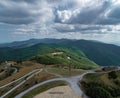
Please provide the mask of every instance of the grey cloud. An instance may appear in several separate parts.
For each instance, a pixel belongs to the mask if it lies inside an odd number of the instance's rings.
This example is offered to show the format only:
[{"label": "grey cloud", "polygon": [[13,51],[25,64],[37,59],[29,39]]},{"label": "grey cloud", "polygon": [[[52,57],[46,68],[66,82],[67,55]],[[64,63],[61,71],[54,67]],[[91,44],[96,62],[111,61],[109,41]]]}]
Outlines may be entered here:
[{"label": "grey cloud", "polygon": [[36,22],[40,22],[42,23],[48,21],[48,18],[53,19],[51,18],[52,16],[52,10],[51,8],[45,1],[41,0],[35,0],[37,1],[33,0],[3,0],[5,1],[1,1],[0,4],[0,22],[4,23],[13,24],[28,24]]},{"label": "grey cloud", "polygon": [[[120,20],[120,5],[118,6],[117,6],[110,10],[110,12],[108,14],[108,18],[116,19]],[[120,22],[120,21],[119,20],[119,22]]]},{"label": "grey cloud", "polygon": [[66,24],[64,24],[60,25],[62,24],[58,24],[53,27],[59,32],[64,33],[74,32],[78,32],[83,33],[89,30],[89,32],[90,30],[92,34],[93,32],[92,31],[96,30],[100,30],[104,27],[100,26],[90,25],[74,25],[68,24],[70,25]]},{"label": "grey cloud", "polygon": [[3,9],[3,8],[0,7],[0,17],[1,17],[5,18],[4,17],[8,18],[12,18],[14,21],[14,18],[22,18],[29,17],[30,16],[30,12],[26,9],[22,10],[24,8],[18,7],[7,8],[7,7]]},{"label": "grey cloud", "polygon": [[14,0],[13,1],[18,2],[25,1],[23,2],[33,3],[36,1],[34,0]]},{"label": "grey cloud", "polygon": [[120,24],[120,19],[110,18],[106,18],[108,19],[102,19],[102,20],[98,22],[98,24],[107,25],[115,25]]},{"label": "grey cloud", "polygon": [[105,25],[86,25],[76,24],[78,25],[72,24],[57,24],[54,26],[54,30],[55,28],[58,32],[65,33],[69,33],[67,34],[72,33],[79,32],[81,34],[92,34],[90,35],[97,34],[111,34],[111,32],[119,32],[120,28],[119,30],[119,26],[115,27],[117,26]]},{"label": "grey cloud", "polygon": [[[97,20],[101,18],[102,13],[110,6],[110,3],[108,2],[103,2],[102,6],[97,7],[93,8],[95,9],[87,8],[83,10],[82,11],[77,17],[78,18],[72,19],[73,24],[75,22],[77,22],[81,24],[98,24],[97,21]],[[103,17],[102,16],[102,18],[103,18]]]},{"label": "grey cloud", "polygon": [[34,22],[35,21],[33,17],[28,17],[27,19],[25,18],[20,19],[22,18],[13,18],[15,19],[9,18],[5,18],[1,17],[3,18],[0,17],[0,21],[4,23],[11,24],[17,24],[15,25],[22,24],[29,24]]},{"label": "grey cloud", "polygon": [[[118,0],[1,0],[0,3],[0,24],[3,24],[13,26],[10,31],[9,29],[6,31],[0,30],[0,32],[11,32],[15,38],[20,37],[20,39],[25,37],[28,38],[33,38],[31,37],[40,38],[44,38],[48,37],[55,38],[71,38],[75,39],[75,38],[79,39],[82,38],[87,39],[106,40],[119,40],[120,38],[120,32],[119,34],[120,29],[120,25],[117,24],[120,24],[120,6],[119,8],[120,2],[116,4],[118,5],[112,3],[112,1],[120,1]],[[15,29],[14,26],[18,26]],[[11,25],[11,24],[15,24],[16,25]]]},{"label": "grey cloud", "polygon": [[[4,23],[15,24],[28,24],[36,22],[44,23],[45,24],[51,22],[54,24],[54,23],[69,24],[99,24],[103,25],[114,24],[119,24],[120,22],[120,9],[119,5],[112,7],[110,6],[113,4],[112,0],[95,0],[97,1],[89,0],[84,0],[86,1],[80,0],[40,0],[5,0],[0,2],[0,22]],[[111,9],[111,11],[106,18],[104,15],[108,9]]]},{"label": "grey cloud", "polygon": [[[120,6],[120,4],[118,4],[118,6],[114,6],[114,7],[112,6],[113,4],[112,0],[108,1],[109,0],[102,0],[101,2],[103,3],[99,6],[93,5],[87,7],[87,6],[81,9],[79,9],[79,13],[72,13],[75,11],[69,10],[59,10],[59,12],[56,16],[55,22],[64,24],[68,23],[66,24],[94,24],[107,25],[120,24],[120,7],[117,7]],[[105,15],[110,8],[111,10],[112,11],[108,14],[107,18]],[[69,17],[68,17],[69,15],[68,14],[69,12],[71,16]],[[68,18],[65,21],[65,19],[67,16]],[[75,14],[77,15],[74,15]]]},{"label": "grey cloud", "polygon": [[98,23],[100,24],[111,25],[115,25],[120,24],[120,7],[119,8],[120,5],[120,4],[118,4],[119,6],[113,6],[110,8],[108,10],[106,14],[107,14],[105,18],[104,17],[100,20],[99,21]]},{"label": "grey cloud", "polygon": [[[8,1],[8,3],[9,3],[11,4],[7,4],[7,0],[6,2],[0,3],[0,22],[12,24],[28,24],[32,22],[33,22],[34,19],[32,18],[28,18],[30,17],[30,13],[24,6],[20,6],[20,5],[15,3],[13,2]],[[16,6],[14,5],[16,4]]]},{"label": "grey cloud", "polygon": [[[71,20],[70,19],[70,23],[74,23],[85,24],[92,24],[95,19],[101,14],[102,10],[100,9],[95,9],[91,10],[87,10],[82,12],[76,17]],[[88,9],[89,9],[89,8],[88,7]]]},{"label": "grey cloud", "polygon": [[[15,34],[19,33],[20,34],[26,34],[28,35],[33,33],[35,35],[36,33],[37,37],[39,34],[46,36],[49,34],[57,35],[58,33],[63,35],[66,34],[66,35],[72,33],[72,34],[76,33],[81,35],[82,34],[91,34],[91,35],[95,34],[99,34],[110,33],[114,31],[118,31],[118,29],[114,29],[110,26],[107,25],[112,25],[118,24],[120,23],[119,14],[119,7],[114,5],[114,8],[112,5],[111,0],[84,0],[85,1],[90,1],[84,3],[83,0],[38,0],[5,0],[0,2],[0,21],[1,23],[14,24],[16,25],[17,24],[19,25],[26,24],[19,28],[21,28],[21,30],[16,30]],[[107,13],[109,9],[110,11],[111,12]],[[99,1],[99,3],[96,2]]]}]

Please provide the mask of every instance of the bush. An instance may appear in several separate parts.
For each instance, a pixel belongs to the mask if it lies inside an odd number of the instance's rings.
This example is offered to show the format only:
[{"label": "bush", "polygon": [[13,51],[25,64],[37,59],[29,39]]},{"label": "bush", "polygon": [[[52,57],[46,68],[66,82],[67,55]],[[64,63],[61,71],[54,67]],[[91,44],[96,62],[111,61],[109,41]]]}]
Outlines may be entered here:
[{"label": "bush", "polygon": [[108,74],[109,79],[116,79],[117,77],[116,73],[114,72],[116,71],[113,71],[109,73]]},{"label": "bush", "polygon": [[92,86],[88,88],[86,92],[89,97],[90,95],[90,98],[112,98],[112,97],[108,91],[101,87],[92,87]]}]

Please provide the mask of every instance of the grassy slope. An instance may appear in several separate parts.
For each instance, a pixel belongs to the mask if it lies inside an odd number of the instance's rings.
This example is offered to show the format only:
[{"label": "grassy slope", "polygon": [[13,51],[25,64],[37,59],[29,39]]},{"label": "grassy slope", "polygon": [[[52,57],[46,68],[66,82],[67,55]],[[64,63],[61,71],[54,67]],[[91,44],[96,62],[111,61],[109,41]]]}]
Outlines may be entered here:
[{"label": "grassy slope", "polygon": [[[25,62],[21,63],[23,64],[15,65],[21,68],[20,69],[18,73],[17,71],[17,73],[10,76],[11,77],[5,78],[5,79],[0,81],[0,86],[4,85],[14,80],[19,78],[28,73],[36,69],[36,68],[40,68],[44,67],[40,64],[32,62],[27,61]],[[33,65],[34,65],[34,66],[33,67]]]},{"label": "grassy slope", "polygon": [[[48,53],[41,54],[36,56],[32,58],[32,60],[36,60],[38,62],[42,64],[51,65],[60,65],[64,66],[71,65],[75,68],[80,68],[89,69],[98,67],[98,65],[86,58],[82,52],[80,50],[79,53],[81,55],[79,55],[76,53],[75,53],[71,50],[63,48],[54,48],[54,51],[59,52],[64,52],[61,54],[53,55],[52,52]],[[68,57],[72,58],[69,60]]]},{"label": "grassy slope", "polygon": [[[12,59],[18,60],[23,59],[21,60],[30,59],[32,57],[37,55],[37,57],[35,58],[37,61],[43,64],[57,64],[68,65],[68,64],[72,65],[77,68],[87,68],[85,69],[92,68],[96,68],[98,65],[91,61],[86,57],[82,51],[78,50],[74,50],[70,49],[65,46],[60,45],[56,44],[38,44],[30,47],[15,49],[8,49],[9,51],[5,52],[7,51],[1,51],[4,55],[0,57],[1,61],[2,59],[5,60],[14,60]],[[49,53],[58,52],[60,51],[61,53],[61,51],[64,52],[62,55],[54,56]],[[69,56],[71,57],[71,61],[70,61],[66,58]],[[5,58],[7,59],[4,59]],[[38,60],[39,58],[39,61]]]},{"label": "grassy slope", "polygon": [[78,48],[75,50],[79,50],[83,51],[86,56],[90,59],[98,64],[103,66],[116,65],[120,65],[120,46],[113,45],[111,44],[107,44],[98,42],[83,40],[78,40],[76,41],[72,41],[68,43],[69,42],[63,43],[63,44],[69,48],[73,48],[71,49]]},{"label": "grassy slope", "polygon": [[[96,92],[94,91],[93,90],[97,89],[96,90],[97,91],[101,89],[107,93],[107,94],[111,96],[108,97],[113,98],[117,98],[117,97],[119,98],[120,96],[120,71],[116,71],[118,72],[113,72],[112,74],[112,78],[110,74],[111,73],[101,74],[88,74],[85,76],[84,77],[81,83],[82,83],[82,85],[86,93],[90,96],[95,94],[95,93]],[[102,93],[104,92],[100,92],[99,94],[98,92],[98,95]],[[115,74],[115,78],[114,76],[113,74]],[[90,91],[92,91],[92,92],[90,94]],[[93,93],[92,93],[93,91],[94,93]],[[107,96],[106,98],[108,98]],[[89,90],[89,93],[88,91]]]},{"label": "grassy slope", "polygon": [[[41,44],[43,43],[36,45],[24,48],[12,49],[14,48],[0,48],[0,60],[9,60],[18,59],[16,60],[21,59],[26,59],[32,56],[34,56],[38,54],[38,53],[42,53],[54,51],[54,48],[58,47],[61,48],[66,48],[72,50],[73,52],[79,54],[77,55],[81,55],[82,52],[91,60],[95,62],[100,65],[106,66],[113,65],[120,65],[120,46],[110,45],[112,44],[106,44],[98,42],[93,41],[81,40],[66,40],[60,39],[62,40],[57,40],[54,42],[53,40],[52,42],[48,44],[47,43],[45,44]],[[50,42],[52,40],[51,38]]]}]

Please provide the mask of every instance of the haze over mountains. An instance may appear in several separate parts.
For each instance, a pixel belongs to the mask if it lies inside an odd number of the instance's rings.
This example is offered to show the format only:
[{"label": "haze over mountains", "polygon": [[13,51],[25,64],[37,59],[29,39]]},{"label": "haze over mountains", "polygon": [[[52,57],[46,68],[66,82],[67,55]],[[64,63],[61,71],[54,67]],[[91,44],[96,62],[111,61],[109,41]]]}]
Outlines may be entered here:
[{"label": "haze over mountains", "polygon": [[[43,39],[32,39],[21,41],[15,41],[8,43],[10,42],[6,43],[2,43],[0,44],[0,48],[3,47],[13,47],[16,48],[14,47],[19,48],[22,47],[20,48],[30,46],[40,43],[55,43],[62,42],[66,40],[76,41],[75,40],[77,41],[77,39],[55,39],[49,38],[45,38]],[[95,40],[88,40],[90,41],[102,43],[102,42]],[[113,43],[113,45],[115,45],[119,46],[120,44],[118,43]],[[80,39],[83,40],[85,39]],[[110,43],[105,43],[108,44]]]},{"label": "haze over mountains", "polygon": [[67,39],[61,39],[63,40],[59,39],[52,39],[46,38],[44,39],[31,39],[23,41],[15,41],[11,43],[6,43],[0,44],[0,47],[12,47],[16,48],[14,47],[19,48],[26,47],[34,45],[40,43],[56,43],[61,42]]},{"label": "haze over mountains", "polygon": [[0,60],[10,60],[29,59],[34,56],[45,53],[49,53],[57,51],[67,50],[74,54],[74,53],[78,55],[78,56],[81,55],[82,52],[84,56],[89,59],[100,65],[105,66],[113,65],[116,66],[120,65],[120,46],[113,45],[111,44],[107,44],[95,41],[85,40],[78,40],[60,39],[29,39],[31,40],[16,42],[5,44],[1,44],[0,47]]}]

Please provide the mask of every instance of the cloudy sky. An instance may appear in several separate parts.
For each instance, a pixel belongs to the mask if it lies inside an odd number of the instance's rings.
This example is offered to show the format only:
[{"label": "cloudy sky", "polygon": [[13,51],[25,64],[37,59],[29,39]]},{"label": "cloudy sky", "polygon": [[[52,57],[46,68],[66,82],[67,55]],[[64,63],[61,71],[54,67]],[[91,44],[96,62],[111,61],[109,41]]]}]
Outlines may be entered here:
[{"label": "cloudy sky", "polygon": [[120,0],[0,0],[0,43],[7,42],[9,42],[17,40],[24,40],[32,38],[61,38],[80,39],[97,40],[110,43],[120,43]]}]

